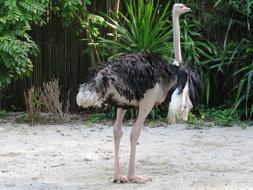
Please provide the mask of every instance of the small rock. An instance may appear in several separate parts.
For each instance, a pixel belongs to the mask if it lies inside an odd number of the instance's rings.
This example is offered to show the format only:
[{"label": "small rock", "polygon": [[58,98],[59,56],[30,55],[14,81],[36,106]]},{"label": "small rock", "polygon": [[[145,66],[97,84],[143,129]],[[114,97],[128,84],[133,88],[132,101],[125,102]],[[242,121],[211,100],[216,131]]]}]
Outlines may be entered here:
[{"label": "small rock", "polygon": [[92,159],[86,158],[84,158],[83,161],[92,161]]}]

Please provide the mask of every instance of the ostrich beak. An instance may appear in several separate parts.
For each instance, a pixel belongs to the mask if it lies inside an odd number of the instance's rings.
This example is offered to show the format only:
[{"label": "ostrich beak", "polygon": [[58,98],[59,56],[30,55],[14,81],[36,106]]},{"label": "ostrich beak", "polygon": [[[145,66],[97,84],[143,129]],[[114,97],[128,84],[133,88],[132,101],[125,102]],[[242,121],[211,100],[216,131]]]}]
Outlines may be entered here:
[{"label": "ostrich beak", "polygon": [[185,6],[183,9],[183,11],[187,13],[187,12],[191,12],[191,9]]}]

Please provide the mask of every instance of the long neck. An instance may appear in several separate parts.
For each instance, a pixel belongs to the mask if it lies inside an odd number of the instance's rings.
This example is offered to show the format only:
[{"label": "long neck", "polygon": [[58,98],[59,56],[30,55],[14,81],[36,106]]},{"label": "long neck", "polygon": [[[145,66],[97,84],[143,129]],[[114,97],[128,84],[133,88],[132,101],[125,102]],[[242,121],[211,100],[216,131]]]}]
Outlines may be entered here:
[{"label": "long neck", "polygon": [[173,39],[174,49],[175,57],[175,61],[180,62],[178,63],[182,62],[181,48],[180,33],[179,16],[174,14],[173,15]]}]

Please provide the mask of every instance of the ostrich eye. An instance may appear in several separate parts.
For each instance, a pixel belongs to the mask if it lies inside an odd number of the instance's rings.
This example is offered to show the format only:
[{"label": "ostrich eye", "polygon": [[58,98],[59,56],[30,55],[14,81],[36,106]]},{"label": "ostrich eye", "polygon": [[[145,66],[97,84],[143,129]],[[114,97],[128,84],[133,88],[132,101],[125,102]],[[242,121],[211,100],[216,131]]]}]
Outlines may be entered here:
[{"label": "ostrich eye", "polygon": [[183,6],[180,7],[181,9],[185,7]]}]

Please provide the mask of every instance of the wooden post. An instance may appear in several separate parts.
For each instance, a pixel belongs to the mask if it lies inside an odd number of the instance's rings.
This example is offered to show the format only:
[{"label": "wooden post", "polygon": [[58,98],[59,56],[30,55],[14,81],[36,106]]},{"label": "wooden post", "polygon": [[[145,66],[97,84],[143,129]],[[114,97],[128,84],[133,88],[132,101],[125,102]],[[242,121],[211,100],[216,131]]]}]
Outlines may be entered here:
[{"label": "wooden post", "polygon": [[[120,0],[115,0],[114,8],[113,8],[116,13],[117,18],[118,16],[118,15],[120,7]],[[114,41],[117,41],[118,40],[117,36],[117,32],[115,29],[114,33],[115,37],[114,35]],[[113,49],[112,52],[113,55],[117,54],[117,49]]]}]

